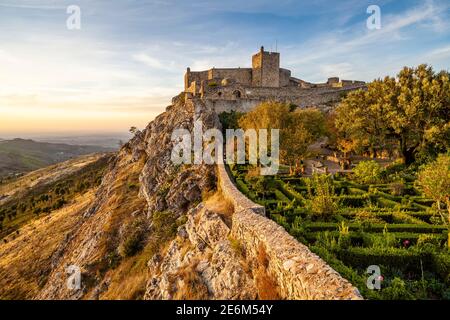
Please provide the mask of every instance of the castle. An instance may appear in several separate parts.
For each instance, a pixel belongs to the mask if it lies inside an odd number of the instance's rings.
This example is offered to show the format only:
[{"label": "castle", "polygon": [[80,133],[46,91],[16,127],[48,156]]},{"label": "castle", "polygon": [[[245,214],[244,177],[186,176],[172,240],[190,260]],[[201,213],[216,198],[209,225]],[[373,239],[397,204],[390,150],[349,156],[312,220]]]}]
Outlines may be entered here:
[{"label": "castle", "polygon": [[343,93],[365,87],[366,83],[362,81],[341,80],[337,77],[330,77],[326,83],[311,83],[291,76],[291,71],[280,67],[280,53],[265,51],[263,46],[260,51],[252,56],[252,68],[214,68],[204,71],[192,71],[188,67],[184,77],[184,90],[187,99],[196,98],[202,99],[206,105],[214,109],[218,112],[234,110],[246,112],[262,101],[269,100],[292,103],[302,107],[314,106],[321,107],[340,100]]}]

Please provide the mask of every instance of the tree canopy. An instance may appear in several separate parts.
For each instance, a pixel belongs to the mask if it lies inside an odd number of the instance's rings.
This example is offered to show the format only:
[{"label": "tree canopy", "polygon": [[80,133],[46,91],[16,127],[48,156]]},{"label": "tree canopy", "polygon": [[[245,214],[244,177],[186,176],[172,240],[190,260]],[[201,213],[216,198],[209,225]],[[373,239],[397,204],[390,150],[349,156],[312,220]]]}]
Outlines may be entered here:
[{"label": "tree canopy", "polygon": [[291,166],[297,163],[306,156],[308,146],[325,133],[325,118],[321,111],[315,108],[299,109],[301,108],[294,109],[288,104],[273,102],[264,102],[251,111],[242,116],[239,120],[239,126],[244,129],[253,129],[257,130],[262,129],[280,129],[280,157],[282,162]]},{"label": "tree canopy", "polygon": [[369,84],[366,91],[360,90],[349,93],[343,100],[336,110],[336,125],[339,135],[338,142],[343,149],[357,151],[370,150],[375,157],[379,151],[395,148],[403,158],[406,164],[410,164],[419,156],[426,154],[437,154],[446,150],[450,143],[450,74],[444,70],[436,74],[430,66],[423,64],[415,68],[405,67],[395,78],[391,77],[376,80]]}]

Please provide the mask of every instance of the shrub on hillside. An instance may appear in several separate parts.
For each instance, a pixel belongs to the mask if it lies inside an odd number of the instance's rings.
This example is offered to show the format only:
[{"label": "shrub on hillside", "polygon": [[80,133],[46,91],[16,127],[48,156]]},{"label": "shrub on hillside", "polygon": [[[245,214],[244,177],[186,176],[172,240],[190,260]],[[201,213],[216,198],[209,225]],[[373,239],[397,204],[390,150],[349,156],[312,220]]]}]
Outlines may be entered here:
[{"label": "shrub on hillside", "polygon": [[134,255],[142,249],[147,231],[147,224],[145,219],[137,219],[132,222],[125,227],[122,233],[123,235],[122,241],[119,247],[119,252],[122,257],[129,257]]}]

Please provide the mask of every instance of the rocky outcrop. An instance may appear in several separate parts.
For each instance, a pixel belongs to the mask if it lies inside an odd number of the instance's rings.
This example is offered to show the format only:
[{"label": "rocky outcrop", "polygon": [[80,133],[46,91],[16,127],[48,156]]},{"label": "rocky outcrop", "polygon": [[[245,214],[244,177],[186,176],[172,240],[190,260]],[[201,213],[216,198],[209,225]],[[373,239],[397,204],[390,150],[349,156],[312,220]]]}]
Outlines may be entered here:
[{"label": "rocky outcrop", "polygon": [[[203,194],[216,188],[215,166],[200,165],[196,166],[173,164],[170,158],[172,147],[171,137],[173,130],[181,128],[190,129],[197,118],[207,126],[216,126],[217,117],[213,113],[197,112],[194,103],[185,103],[180,99],[175,99],[174,104],[168,111],[160,115],[141,132],[136,132],[135,136],[120,150],[111,163],[96,194],[95,200],[83,214],[83,218],[75,230],[71,230],[67,239],[55,252],[52,269],[44,286],[36,298],[41,299],[97,299],[122,297],[120,289],[115,288],[116,293],[111,292],[112,285],[121,288],[120,279],[114,285],[114,278],[130,256],[143,255],[138,259],[145,259],[146,252],[144,248],[152,245],[159,250],[165,247],[165,243],[161,243],[153,219],[154,213],[167,212],[174,225],[180,223],[182,217],[192,208],[201,203]],[[66,269],[70,264],[80,268],[82,275],[82,290],[68,290],[65,280]],[[137,242],[127,250],[120,249],[131,241]],[[142,230],[150,230],[146,235],[137,231]],[[140,274],[147,274],[146,270],[142,270]],[[143,277],[138,273],[136,277]]]},{"label": "rocky outcrop", "polygon": [[171,139],[172,132],[176,129],[185,129],[192,130],[194,121],[201,120],[206,129],[216,126],[217,117],[211,112],[196,112],[195,104],[191,101],[186,103],[178,99],[172,107],[149,124],[143,134],[143,144],[139,149],[145,151],[147,160],[140,177],[141,187],[141,193],[148,202],[148,212],[169,210],[180,214],[185,213],[191,203],[201,202],[202,192],[215,188],[216,177],[214,167],[206,165],[182,166],[172,163],[171,158],[173,143]]},{"label": "rocky outcrop", "polygon": [[150,273],[154,276],[148,282],[145,299],[256,299],[256,288],[250,272],[244,269],[245,262],[237,250],[233,248],[228,238],[231,231],[218,214],[209,210],[201,204],[187,213],[188,220],[185,226],[180,227],[177,237],[171,243],[164,257],[156,256],[149,262]]}]

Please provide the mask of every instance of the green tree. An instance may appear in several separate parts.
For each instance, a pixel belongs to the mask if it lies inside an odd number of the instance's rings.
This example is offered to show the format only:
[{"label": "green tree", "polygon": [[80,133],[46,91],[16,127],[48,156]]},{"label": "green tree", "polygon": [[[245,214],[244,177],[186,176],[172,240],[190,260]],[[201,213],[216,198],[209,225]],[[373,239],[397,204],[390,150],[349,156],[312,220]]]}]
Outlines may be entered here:
[{"label": "green tree", "polygon": [[[422,189],[426,196],[436,201],[440,214],[441,212],[441,204],[445,203],[447,210],[449,228],[450,226],[450,155],[438,155],[436,160],[424,166],[419,173],[417,183]],[[450,251],[450,231],[449,229],[448,240],[448,246]]]},{"label": "green tree", "polygon": [[423,64],[415,68],[405,67],[395,78],[387,77],[382,80],[377,80],[369,84],[367,91],[356,91],[349,94],[342,102],[336,110],[336,125],[341,139],[352,141],[353,150],[358,151],[369,149],[374,156],[382,149],[390,148],[393,141],[406,165],[412,164],[419,154],[434,154],[444,151],[450,146],[450,77],[448,72],[444,71],[435,73],[431,67]]},{"label": "green tree", "polygon": [[225,129],[238,129],[239,127],[238,120],[242,117],[243,113],[232,110],[233,111],[227,112],[223,112],[219,114],[219,118],[221,122],[222,126],[222,129],[225,134]]},{"label": "green tree", "polygon": [[129,131],[131,134],[136,135],[139,131],[137,127],[133,126],[131,127],[130,127]]},{"label": "green tree", "polygon": [[387,132],[384,116],[385,116],[385,105],[383,100],[384,90],[383,82],[380,80],[376,80],[368,86],[368,91],[359,90],[349,93],[347,96],[337,108],[336,126],[341,138],[339,141],[339,146],[342,151],[346,153],[352,150],[361,152],[366,149],[370,150],[373,156],[376,157],[379,150],[385,147]]},{"label": "green tree", "polygon": [[399,142],[400,153],[402,154],[406,164],[412,163],[415,159],[418,153],[430,150],[433,145],[442,151],[442,147],[448,147],[448,138],[441,141],[436,141],[438,136],[449,137],[450,101],[450,80],[449,73],[442,71],[436,75],[430,66],[423,64],[414,69],[405,67],[399,74],[392,97],[387,120],[394,136]]}]

